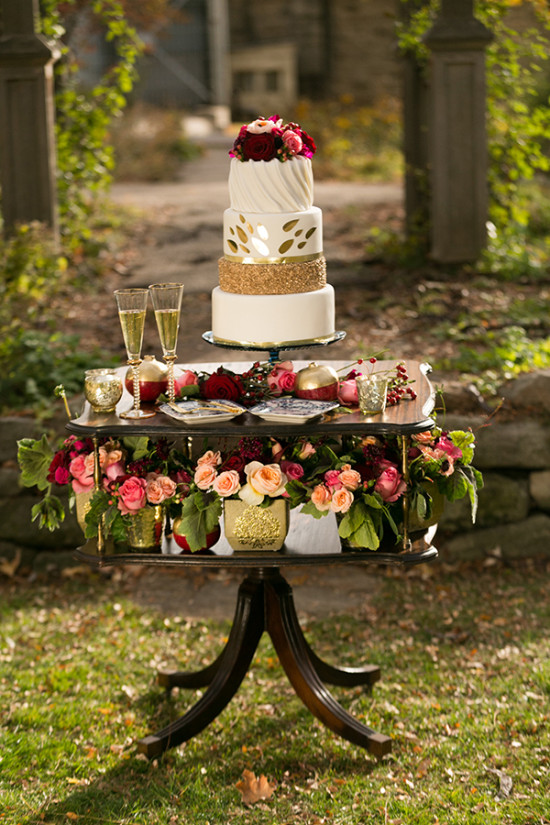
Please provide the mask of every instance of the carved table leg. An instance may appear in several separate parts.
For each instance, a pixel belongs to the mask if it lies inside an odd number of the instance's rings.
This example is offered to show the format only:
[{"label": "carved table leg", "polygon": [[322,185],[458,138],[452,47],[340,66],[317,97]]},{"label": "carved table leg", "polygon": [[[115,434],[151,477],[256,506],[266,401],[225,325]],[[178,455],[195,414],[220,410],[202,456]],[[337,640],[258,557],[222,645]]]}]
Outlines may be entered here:
[{"label": "carved table leg", "polygon": [[[298,696],[315,716],[334,732],[346,739],[365,748],[376,756],[383,756],[391,751],[391,738],[384,735],[379,734],[356,720],[343,708],[336,701],[323,684],[310,656],[310,649],[305,641],[297,618],[290,586],[282,576],[270,576],[265,589],[267,630],[286,673]],[[329,672],[334,673],[330,667]]]},{"label": "carved table leg", "polygon": [[[207,690],[200,700],[179,719],[155,734],[147,736],[137,743],[138,751],[153,759],[169,748],[176,746],[196,735],[218,716],[233,697],[245,676],[264,630],[264,611],[263,586],[257,581],[249,577],[240,585],[234,621],[227,644],[217,661],[214,675]],[[206,673],[202,670],[198,675]]]}]

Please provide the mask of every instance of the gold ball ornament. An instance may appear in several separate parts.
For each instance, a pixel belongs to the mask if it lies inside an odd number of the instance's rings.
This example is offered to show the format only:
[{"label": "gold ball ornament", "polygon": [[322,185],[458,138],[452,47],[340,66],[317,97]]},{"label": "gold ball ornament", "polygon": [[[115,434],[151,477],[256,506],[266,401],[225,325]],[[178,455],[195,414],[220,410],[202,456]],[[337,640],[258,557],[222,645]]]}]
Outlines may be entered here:
[{"label": "gold ball ornament", "polygon": [[[144,402],[154,402],[162,393],[166,393],[168,385],[168,370],[167,365],[157,360],[154,355],[145,355],[139,367],[140,398]],[[125,382],[125,386],[129,393],[133,395],[133,389],[132,368],[130,367],[126,373]]]},{"label": "gold ball ornament", "polygon": [[300,398],[311,400],[320,400],[327,401],[336,399],[338,395],[339,381],[338,375],[334,369],[327,365],[319,365],[312,361],[308,366],[298,371],[296,375],[295,390],[295,395]]}]

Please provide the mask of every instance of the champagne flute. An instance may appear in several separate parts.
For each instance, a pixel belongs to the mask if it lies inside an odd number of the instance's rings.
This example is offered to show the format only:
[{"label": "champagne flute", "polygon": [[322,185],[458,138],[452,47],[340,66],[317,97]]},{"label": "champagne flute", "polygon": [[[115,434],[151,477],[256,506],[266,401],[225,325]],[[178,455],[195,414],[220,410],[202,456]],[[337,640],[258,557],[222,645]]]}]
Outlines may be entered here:
[{"label": "champagne flute", "polygon": [[175,400],[174,377],[174,363],[176,359],[176,350],[182,299],[184,288],[182,284],[174,283],[151,284],[149,288],[151,294],[153,307],[164,358],[168,365],[168,397],[171,402]]},{"label": "champagne flute", "polygon": [[133,408],[120,414],[120,418],[133,419],[140,419],[155,416],[155,411],[145,411],[140,408],[140,397],[139,368],[141,361],[141,353],[148,295],[148,290],[143,288],[129,288],[125,289],[115,290],[115,296],[129,364],[132,368],[132,376],[134,401]]}]

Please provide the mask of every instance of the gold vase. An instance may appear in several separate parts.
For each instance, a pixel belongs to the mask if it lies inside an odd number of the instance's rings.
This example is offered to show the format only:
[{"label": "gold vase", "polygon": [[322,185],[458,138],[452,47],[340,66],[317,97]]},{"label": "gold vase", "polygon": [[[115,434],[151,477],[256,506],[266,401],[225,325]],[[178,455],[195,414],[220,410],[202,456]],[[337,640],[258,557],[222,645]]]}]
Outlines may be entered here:
[{"label": "gold vase", "polygon": [[283,545],[288,531],[289,521],[289,503],[283,499],[273,499],[267,507],[248,504],[241,500],[225,499],[224,504],[224,526],[226,539],[233,550],[238,551],[257,551],[261,550],[278,551]]},{"label": "gold vase", "polygon": [[86,516],[90,508],[90,502],[95,491],[93,488],[90,490],[85,492],[75,493],[75,508],[77,521],[83,532],[85,533],[86,525]]},{"label": "gold vase", "polygon": [[161,544],[164,530],[166,513],[163,505],[158,505],[154,506],[147,506],[129,516],[129,524],[127,530],[127,543],[133,549],[142,551],[150,549],[159,548]]}]

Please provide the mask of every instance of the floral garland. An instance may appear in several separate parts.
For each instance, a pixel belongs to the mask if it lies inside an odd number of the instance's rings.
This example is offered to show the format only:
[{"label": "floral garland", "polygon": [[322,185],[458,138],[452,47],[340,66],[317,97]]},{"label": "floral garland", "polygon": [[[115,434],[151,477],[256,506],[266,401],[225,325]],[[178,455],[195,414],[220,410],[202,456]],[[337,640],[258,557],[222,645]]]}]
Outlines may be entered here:
[{"label": "floral garland", "polygon": [[[294,394],[297,374],[291,360],[274,363],[255,361],[250,368],[242,373],[237,373],[220,365],[213,373],[184,370],[175,379],[176,400],[198,397],[205,399],[239,402],[245,406],[251,406],[267,398]],[[370,373],[376,373],[377,358],[373,356],[368,359],[358,359],[354,364],[343,367],[340,371],[345,374],[339,379],[338,396],[341,405],[347,407],[358,407],[357,389],[355,379],[362,372],[356,368],[366,363]],[[388,405],[393,406],[405,399],[415,400],[416,394],[404,364],[398,363],[392,370],[384,371],[388,379]],[[167,400],[163,395],[160,400]]]},{"label": "floral garland", "polygon": [[298,156],[311,158],[317,149],[312,137],[296,123],[290,122],[285,125],[279,115],[274,115],[266,119],[261,117],[248,124],[242,126],[230,152],[230,156],[242,161],[269,161],[275,159],[284,162]]}]

